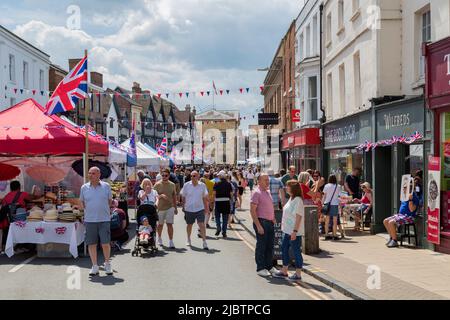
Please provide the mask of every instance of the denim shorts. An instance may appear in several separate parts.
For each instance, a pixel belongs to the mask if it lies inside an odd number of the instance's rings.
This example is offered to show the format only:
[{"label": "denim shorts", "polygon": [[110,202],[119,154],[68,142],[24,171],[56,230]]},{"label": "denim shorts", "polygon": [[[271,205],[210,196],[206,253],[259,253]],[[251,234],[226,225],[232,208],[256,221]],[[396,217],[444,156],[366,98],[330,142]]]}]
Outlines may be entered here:
[{"label": "denim shorts", "polygon": [[337,217],[339,214],[339,206],[337,205],[331,205],[330,208],[328,215],[331,217]]}]

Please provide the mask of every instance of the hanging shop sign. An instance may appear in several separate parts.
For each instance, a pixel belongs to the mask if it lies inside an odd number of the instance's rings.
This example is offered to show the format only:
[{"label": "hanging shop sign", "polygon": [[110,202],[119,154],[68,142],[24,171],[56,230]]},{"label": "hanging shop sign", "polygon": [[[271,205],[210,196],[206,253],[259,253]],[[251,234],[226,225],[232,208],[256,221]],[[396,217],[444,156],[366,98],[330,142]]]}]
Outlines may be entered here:
[{"label": "hanging shop sign", "polygon": [[440,244],[440,182],[441,178],[440,163],[440,157],[435,157],[429,156],[428,165],[428,178],[427,197],[428,201],[427,216],[427,240],[432,243],[436,244]]},{"label": "hanging shop sign", "polygon": [[399,105],[393,104],[386,105],[385,107],[376,110],[376,118],[377,132],[376,141],[382,141],[380,140],[390,139],[394,136],[408,136],[412,135],[417,131],[423,135],[424,129],[424,101],[421,97],[420,99],[416,99],[405,102]]},{"label": "hanging shop sign", "polygon": [[370,112],[364,112],[359,114],[334,121],[324,125],[325,149],[332,149],[344,147],[353,147],[372,139],[371,138],[371,129]]},{"label": "hanging shop sign", "polygon": [[450,94],[450,37],[446,38],[423,47],[424,54],[426,57],[426,81],[425,88],[427,100],[427,104],[429,108],[438,108],[448,104],[448,97]]},{"label": "hanging shop sign", "polygon": [[278,125],[279,121],[278,120],[279,116],[278,113],[259,113],[258,116],[258,125]]},{"label": "hanging shop sign", "polygon": [[292,123],[293,122],[300,122],[300,110],[298,109],[293,109],[291,112]]}]

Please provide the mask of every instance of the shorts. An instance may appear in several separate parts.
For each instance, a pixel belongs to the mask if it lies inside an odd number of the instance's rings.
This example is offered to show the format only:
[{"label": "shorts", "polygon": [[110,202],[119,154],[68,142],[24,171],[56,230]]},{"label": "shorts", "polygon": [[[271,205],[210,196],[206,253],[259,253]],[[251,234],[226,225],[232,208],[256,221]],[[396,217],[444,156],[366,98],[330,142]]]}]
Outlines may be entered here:
[{"label": "shorts", "polygon": [[173,207],[166,210],[159,210],[158,213],[158,222],[160,225],[165,223],[169,224],[173,224],[174,222],[175,207],[174,209]]},{"label": "shorts", "polygon": [[106,222],[85,222],[85,241],[86,245],[94,245],[98,244],[99,237],[101,244],[109,244],[111,241],[111,236],[110,221]]},{"label": "shorts", "polygon": [[238,192],[240,196],[242,196],[244,192],[244,188],[242,187],[238,187]]},{"label": "shorts", "polygon": [[331,205],[329,211],[327,215],[331,217],[335,217],[339,216],[339,206],[337,205]]},{"label": "shorts", "polygon": [[197,223],[204,223],[205,219],[205,215],[204,210],[200,210],[202,211],[195,212],[191,212],[185,211],[185,217],[186,223],[190,225],[195,223],[196,219],[197,221]]},{"label": "shorts", "polygon": [[397,224],[400,226],[406,224],[411,224],[415,222],[414,217],[405,215],[399,213],[392,216]]}]

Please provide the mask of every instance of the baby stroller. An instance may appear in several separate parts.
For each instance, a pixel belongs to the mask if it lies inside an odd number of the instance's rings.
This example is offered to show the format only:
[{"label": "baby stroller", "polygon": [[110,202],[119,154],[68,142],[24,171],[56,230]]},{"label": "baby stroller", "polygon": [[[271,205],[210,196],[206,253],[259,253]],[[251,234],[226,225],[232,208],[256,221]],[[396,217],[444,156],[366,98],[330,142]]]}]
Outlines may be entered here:
[{"label": "baby stroller", "polygon": [[[132,256],[142,256],[143,252],[141,251],[148,252],[154,254],[158,251],[155,240],[156,236],[156,226],[158,221],[158,217],[155,205],[147,204],[142,204],[138,207],[136,221],[137,221],[136,234],[135,246],[132,252]],[[146,216],[149,222],[149,223],[153,230],[149,239],[148,244],[141,244],[139,238],[139,228],[141,224],[141,217]]]}]

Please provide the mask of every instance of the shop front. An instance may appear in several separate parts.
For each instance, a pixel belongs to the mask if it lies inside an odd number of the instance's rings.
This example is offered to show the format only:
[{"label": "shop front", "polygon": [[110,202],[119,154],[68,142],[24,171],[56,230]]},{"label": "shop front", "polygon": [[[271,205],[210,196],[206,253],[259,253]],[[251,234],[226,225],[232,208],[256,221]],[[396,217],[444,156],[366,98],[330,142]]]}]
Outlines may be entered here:
[{"label": "shop front", "polygon": [[[449,37],[426,46],[424,51],[427,69],[426,74],[426,87],[427,107],[433,111],[434,119],[434,155],[440,162],[440,180],[437,184],[440,188],[438,195],[440,199],[437,209],[440,209],[439,222],[439,235],[434,243],[436,251],[450,253],[450,208],[449,204],[450,194],[450,37]],[[433,188],[428,187],[427,193],[432,194],[431,189]],[[428,202],[434,201],[430,198]]]},{"label": "shop front", "polygon": [[320,169],[320,145],[319,128],[303,128],[283,135],[282,146],[282,151],[288,153],[288,165],[294,165],[299,173],[308,169]]},{"label": "shop front", "polygon": [[366,141],[370,141],[372,136],[371,123],[371,116],[370,111],[365,111],[360,113],[341,119],[324,124],[324,153],[323,158],[328,160],[324,164],[325,171],[322,175],[326,177],[330,174],[335,174],[340,184],[343,185],[345,180],[346,175],[351,173],[354,168],[360,168],[362,176],[361,179],[371,181],[371,175],[370,157],[371,151],[365,152],[356,148]]},{"label": "shop front", "polygon": [[[424,97],[407,98],[380,105],[374,107],[375,119],[375,141],[372,150],[374,201],[374,213],[371,228],[372,233],[385,232],[383,221],[386,217],[398,212],[400,205],[400,197],[402,177],[409,174],[412,178],[419,176],[418,180],[422,186],[426,184],[426,166],[426,155],[429,151],[431,144],[431,125],[425,123],[426,114]],[[419,217],[417,223],[420,242],[426,237],[423,206],[421,206],[418,213]],[[417,184],[416,189],[419,197],[423,198],[423,187]]]}]

